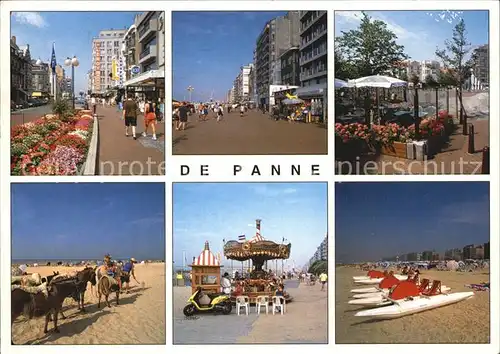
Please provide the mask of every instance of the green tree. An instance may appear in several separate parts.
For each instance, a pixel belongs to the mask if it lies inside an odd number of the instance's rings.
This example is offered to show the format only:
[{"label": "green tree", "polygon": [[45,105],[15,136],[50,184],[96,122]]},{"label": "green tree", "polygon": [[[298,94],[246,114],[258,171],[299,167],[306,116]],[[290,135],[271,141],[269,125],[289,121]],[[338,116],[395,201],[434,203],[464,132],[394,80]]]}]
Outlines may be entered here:
[{"label": "green tree", "polygon": [[430,74],[426,76],[425,81],[425,86],[432,89],[438,87],[438,83],[436,79]]},{"label": "green tree", "polygon": [[385,22],[378,20],[372,20],[372,18],[363,12],[363,16],[360,25],[357,29],[342,32],[341,36],[336,38],[336,45],[339,51],[348,63],[351,63],[356,69],[357,77],[381,74],[385,74],[392,70],[403,60],[409,58],[404,52],[404,46],[396,44],[397,37],[395,33],[389,30]]},{"label": "green tree", "polygon": [[452,84],[454,86],[458,88],[458,95],[460,106],[460,121],[463,125],[463,135],[467,135],[467,124],[466,117],[463,113],[462,88],[465,81],[470,75],[471,64],[473,66],[473,60],[466,61],[466,56],[470,50],[470,43],[467,39],[467,33],[465,23],[462,18],[459,23],[454,28],[452,34],[452,40],[445,40],[445,49],[437,49],[435,54],[443,63],[445,69],[452,69],[447,71],[448,78]]},{"label": "green tree", "polygon": [[352,79],[358,77],[357,71],[355,66],[350,63],[341,55],[340,51],[336,50],[334,51],[335,73],[335,78],[347,81],[347,80]]},{"label": "green tree", "polygon": [[308,273],[316,274],[317,275],[323,273],[327,273],[328,269],[328,265],[327,261],[323,260],[318,260],[312,263],[308,269]]}]

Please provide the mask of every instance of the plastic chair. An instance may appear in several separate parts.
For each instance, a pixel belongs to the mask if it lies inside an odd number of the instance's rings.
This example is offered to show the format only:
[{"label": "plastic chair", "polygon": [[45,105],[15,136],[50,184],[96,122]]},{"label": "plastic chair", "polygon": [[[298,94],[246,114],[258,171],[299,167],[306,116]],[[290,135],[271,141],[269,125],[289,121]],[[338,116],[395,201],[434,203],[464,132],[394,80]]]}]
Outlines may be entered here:
[{"label": "plastic chair", "polygon": [[269,306],[269,297],[267,296],[257,296],[256,301],[256,311],[260,316],[261,308],[261,307],[265,307],[266,311],[266,315],[268,314]]},{"label": "plastic chair", "polygon": [[237,314],[239,317],[240,313],[240,310],[242,307],[245,308],[245,312],[248,317],[249,313],[249,297],[247,296],[237,296],[236,299]]},{"label": "plastic chair", "polygon": [[282,296],[273,296],[272,299],[272,309],[273,315],[277,312],[281,312],[281,315],[283,315],[286,310],[285,309],[285,298]]}]

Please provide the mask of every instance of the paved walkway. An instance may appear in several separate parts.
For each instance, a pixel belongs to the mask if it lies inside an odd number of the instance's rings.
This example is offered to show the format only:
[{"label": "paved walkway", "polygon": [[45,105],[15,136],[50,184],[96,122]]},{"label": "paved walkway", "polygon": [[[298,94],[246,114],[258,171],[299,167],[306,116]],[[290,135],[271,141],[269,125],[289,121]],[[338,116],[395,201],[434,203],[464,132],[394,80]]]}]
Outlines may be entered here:
[{"label": "paved walkway", "polygon": [[97,110],[99,122],[98,175],[161,175],[165,174],[164,139],[164,123],[156,124],[158,141],[153,141],[150,134],[147,138],[140,136],[144,130],[144,123],[143,116],[138,117],[137,140],[133,140],[131,136],[125,137],[124,122],[121,118],[121,112],[117,112],[116,107],[98,105]]},{"label": "paved walkway", "polygon": [[321,285],[311,286],[297,285],[297,279],[285,282],[285,288],[293,296],[293,301],[287,305],[287,312],[282,316],[277,314],[273,316],[271,311],[267,316],[264,308],[262,313],[259,317],[256,313],[255,307],[251,307],[249,316],[243,315],[237,316],[235,308],[230,315],[199,314],[190,319],[185,318],[182,311],[187,299],[191,294],[191,287],[174,287],[173,298],[173,340],[174,344],[234,344],[238,343],[253,344],[300,344],[304,343],[328,344],[328,320],[327,291],[320,291]]},{"label": "paved walkway", "polygon": [[245,155],[272,154],[327,154],[327,130],[321,125],[300,123],[291,123],[284,121],[276,122],[260,112],[254,110],[246,112],[243,118],[239,116],[239,111],[224,114],[224,120],[218,123],[213,118],[213,113],[209,114],[210,120],[203,122],[197,122],[198,114],[189,117],[188,128],[184,131],[173,130],[172,144],[173,154],[180,155],[230,155],[234,154]]},{"label": "paved walkway", "polygon": [[456,131],[450,138],[449,145],[433,158],[426,161],[408,160],[385,155],[376,156],[367,156],[357,164],[360,166],[351,165],[351,168],[345,163],[336,163],[336,173],[340,173],[341,167],[344,174],[432,174],[481,174],[482,156],[482,150],[485,146],[489,146],[489,119],[469,119],[468,123],[474,125],[475,131],[474,138],[475,154],[468,154],[468,136],[462,136],[462,127],[460,124]]}]

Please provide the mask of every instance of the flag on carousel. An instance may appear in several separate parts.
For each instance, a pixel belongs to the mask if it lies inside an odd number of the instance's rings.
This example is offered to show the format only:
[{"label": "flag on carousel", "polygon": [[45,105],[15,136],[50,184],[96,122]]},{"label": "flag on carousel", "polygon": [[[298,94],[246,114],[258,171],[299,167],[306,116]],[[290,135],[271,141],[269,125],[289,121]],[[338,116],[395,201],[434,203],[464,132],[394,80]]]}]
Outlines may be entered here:
[{"label": "flag on carousel", "polygon": [[243,242],[246,240],[246,236],[244,235],[239,235],[238,237],[238,241]]},{"label": "flag on carousel", "polygon": [[52,73],[55,74],[56,72],[56,68],[57,64],[55,52],[55,42],[53,42],[52,52],[51,57],[51,65]]}]

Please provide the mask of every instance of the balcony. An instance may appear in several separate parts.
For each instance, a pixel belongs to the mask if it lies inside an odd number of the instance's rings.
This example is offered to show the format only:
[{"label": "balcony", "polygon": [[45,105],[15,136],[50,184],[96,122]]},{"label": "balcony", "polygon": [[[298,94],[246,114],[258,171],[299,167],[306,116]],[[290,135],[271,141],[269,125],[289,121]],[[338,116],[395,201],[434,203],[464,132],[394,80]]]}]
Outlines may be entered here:
[{"label": "balcony", "polygon": [[139,42],[141,42],[150,34],[156,32],[158,27],[158,23],[157,19],[151,19],[138,31]]},{"label": "balcony", "polygon": [[[318,40],[327,34],[327,29],[325,28],[324,30],[320,31],[314,33],[309,40],[300,44],[300,50],[302,50]],[[325,40],[326,42],[326,39]]]},{"label": "balcony", "polygon": [[309,72],[304,72],[300,73],[300,82],[305,81],[317,78],[318,77],[327,76],[327,69],[322,69],[324,70],[308,73]]},{"label": "balcony", "polygon": [[139,54],[139,64],[141,64],[151,59],[156,58],[157,54],[157,50],[156,45],[150,45],[149,47]]},{"label": "balcony", "polygon": [[300,58],[300,60],[299,65],[302,66],[307,64],[313,61],[326,55],[327,55],[327,50],[324,50],[317,53],[318,54],[304,56]]},{"label": "balcony", "polygon": [[320,13],[318,15],[314,14],[311,17],[307,22],[303,22],[301,21],[300,29],[300,33],[302,33],[308,30],[312,25],[316,23],[320,20],[322,16],[326,16],[327,15],[327,11],[316,11]]}]

